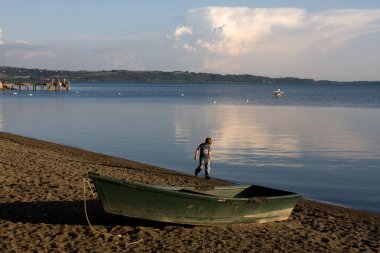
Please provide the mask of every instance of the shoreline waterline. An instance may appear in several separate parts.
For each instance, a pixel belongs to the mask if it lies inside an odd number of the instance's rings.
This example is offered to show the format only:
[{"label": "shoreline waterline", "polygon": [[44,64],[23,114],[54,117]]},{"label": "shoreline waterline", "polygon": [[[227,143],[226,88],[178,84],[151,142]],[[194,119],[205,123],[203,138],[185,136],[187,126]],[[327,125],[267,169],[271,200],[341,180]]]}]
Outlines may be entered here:
[{"label": "shoreline waterline", "polygon": [[[176,175],[176,174],[188,177],[193,177],[193,175],[185,173],[184,172],[157,166],[153,164],[147,164],[143,162],[131,160],[125,158],[97,152],[84,149],[79,147],[71,146],[63,144],[55,143],[50,141],[33,138],[34,137],[23,136],[11,133],[5,132],[0,131],[0,140],[9,140],[16,143],[23,142],[27,142],[29,146],[31,143],[33,147],[34,146],[51,146],[52,148],[65,150],[65,151],[77,153],[86,153],[91,155],[113,159],[127,162],[132,164],[141,165],[147,168],[153,168],[165,171],[171,174]],[[380,212],[374,212],[363,210],[355,209],[348,206],[342,205],[338,203],[302,197],[304,199],[310,201],[314,201],[319,203],[346,209],[358,212],[365,214],[380,216]],[[238,181],[225,179],[223,178],[217,178],[213,177],[213,184],[220,184],[224,185],[233,184],[242,184]],[[202,180],[202,177],[197,177]]]}]

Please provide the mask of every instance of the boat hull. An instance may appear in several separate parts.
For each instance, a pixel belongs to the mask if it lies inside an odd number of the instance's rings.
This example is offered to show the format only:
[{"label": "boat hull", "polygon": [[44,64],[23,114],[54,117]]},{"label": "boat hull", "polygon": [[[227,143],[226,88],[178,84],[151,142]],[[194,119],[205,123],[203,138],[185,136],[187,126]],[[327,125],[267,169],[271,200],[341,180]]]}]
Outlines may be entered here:
[{"label": "boat hull", "polygon": [[[212,189],[200,191],[197,187],[167,187],[133,183],[126,181],[90,173],[89,176],[92,180],[102,203],[104,209],[107,213],[142,219],[181,224],[202,225],[208,225],[238,223],[263,223],[275,221],[280,221],[288,219],[295,205],[299,199],[300,195],[264,187],[252,188],[252,186],[241,186],[237,185],[231,186],[216,187]],[[265,196],[265,194],[251,194],[253,197],[240,197],[239,194],[246,195],[244,192],[252,191],[258,189],[263,193],[267,188],[267,192],[277,193],[276,196]]]}]

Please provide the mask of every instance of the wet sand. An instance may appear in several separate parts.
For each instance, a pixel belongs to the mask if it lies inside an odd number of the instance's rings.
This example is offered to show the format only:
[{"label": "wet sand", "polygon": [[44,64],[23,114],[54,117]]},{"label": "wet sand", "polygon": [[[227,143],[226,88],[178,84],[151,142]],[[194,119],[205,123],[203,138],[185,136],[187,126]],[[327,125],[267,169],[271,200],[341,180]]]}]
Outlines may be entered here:
[{"label": "wet sand", "polygon": [[[380,252],[380,216],[303,199],[298,203],[289,220],[264,224],[256,224],[208,226],[185,226],[152,222],[109,215],[104,212],[98,199],[93,196],[84,182],[84,175],[91,171],[139,182],[167,185],[199,185],[212,184],[219,185],[228,183],[214,180],[211,181],[174,171],[57,144],[0,132],[0,252],[7,252]],[[84,199],[86,199],[88,217],[93,227],[89,226],[84,213]]]}]

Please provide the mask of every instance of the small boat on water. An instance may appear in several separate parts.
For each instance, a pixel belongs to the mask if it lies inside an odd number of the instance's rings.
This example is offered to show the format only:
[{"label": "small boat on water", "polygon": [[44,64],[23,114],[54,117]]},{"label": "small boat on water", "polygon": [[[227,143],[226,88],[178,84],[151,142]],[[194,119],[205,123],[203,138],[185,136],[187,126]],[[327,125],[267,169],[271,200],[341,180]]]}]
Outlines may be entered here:
[{"label": "small boat on water", "polygon": [[200,187],[162,186],[137,183],[101,175],[89,172],[88,176],[94,184],[105,211],[107,213],[142,219],[171,223],[197,225],[209,225],[239,223],[263,223],[275,221],[280,221],[288,219],[294,207],[301,196],[295,193],[264,187],[253,185],[237,185],[212,187],[208,186]]},{"label": "small boat on water", "polygon": [[274,95],[277,97],[280,97],[285,93],[282,91],[278,88],[278,89],[274,91]]}]

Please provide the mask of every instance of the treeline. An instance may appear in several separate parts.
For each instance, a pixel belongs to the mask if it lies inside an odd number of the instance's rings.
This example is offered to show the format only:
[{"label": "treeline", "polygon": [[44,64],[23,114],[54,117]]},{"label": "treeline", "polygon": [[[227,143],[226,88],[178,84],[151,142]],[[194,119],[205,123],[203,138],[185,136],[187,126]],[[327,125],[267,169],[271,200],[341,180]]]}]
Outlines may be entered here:
[{"label": "treeline", "polygon": [[[207,73],[198,73],[183,71],[175,71],[171,72],[159,71],[135,71],[121,70],[99,71],[72,71],[58,70],[32,69],[0,66],[0,81],[5,82],[41,82],[59,78],[67,78],[72,82],[110,82],[133,83],[220,83],[261,83],[265,84],[288,83],[317,84],[344,83],[334,81],[306,79],[289,77],[277,78],[273,78],[251,75],[227,75]],[[361,81],[349,82],[352,83],[375,83],[380,84],[379,80],[375,82]]]}]

